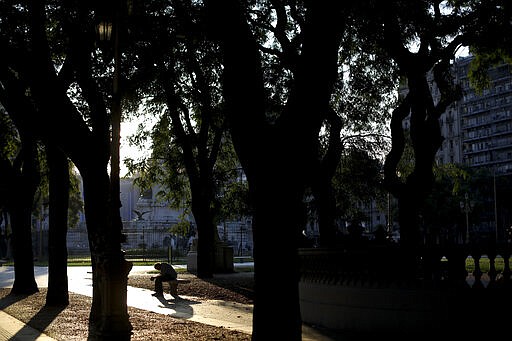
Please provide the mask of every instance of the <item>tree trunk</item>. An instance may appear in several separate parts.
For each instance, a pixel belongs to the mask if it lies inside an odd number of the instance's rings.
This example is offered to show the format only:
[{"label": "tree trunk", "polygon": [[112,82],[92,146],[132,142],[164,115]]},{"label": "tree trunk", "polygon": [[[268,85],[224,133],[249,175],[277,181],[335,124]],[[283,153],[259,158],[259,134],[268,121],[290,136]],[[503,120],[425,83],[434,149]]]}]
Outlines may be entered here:
[{"label": "tree trunk", "polygon": [[318,214],[318,223],[320,238],[320,245],[323,247],[332,247],[335,245],[337,228],[336,223],[336,199],[335,201],[332,185],[332,176],[328,177],[326,173],[325,176],[319,176],[313,180],[312,188]]},{"label": "tree trunk", "polygon": [[112,220],[117,218],[112,217],[110,202],[110,188],[108,175],[101,165],[94,164],[86,170],[81,169],[84,186],[84,199],[93,274],[93,299],[89,322],[89,340],[130,340],[132,328],[127,311],[127,285],[128,275],[133,265],[125,260],[121,248],[121,233]]},{"label": "tree trunk", "polygon": [[340,137],[342,126],[342,120],[334,110],[330,110],[327,117],[330,124],[329,139],[329,144],[323,159],[317,164],[312,181],[312,191],[318,206],[318,219],[320,238],[320,245],[324,247],[331,247],[335,244],[337,232],[336,217],[336,201],[333,188],[332,181],[341,158],[341,153],[343,149],[343,145]]},{"label": "tree trunk", "polygon": [[34,141],[28,132],[22,132],[22,147],[20,153],[20,164],[16,159],[14,168],[17,173],[15,184],[17,185],[13,188],[12,199],[13,197],[12,206],[8,209],[11,213],[12,240],[13,254],[15,269],[15,278],[12,290],[11,292],[15,294],[31,294],[39,291],[34,276],[34,269],[31,228],[32,226],[32,206],[36,189],[39,184],[39,173],[36,165],[37,159],[36,146]]},{"label": "tree trunk", "polygon": [[46,305],[51,306],[67,306],[69,302],[67,267],[67,262],[68,258],[66,242],[68,223],[69,190],[70,184],[70,180],[68,159],[64,153],[54,145],[49,144],[47,148],[47,157],[49,169],[49,228],[48,249],[49,253],[48,266],[48,290],[46,298]]},{"label": "tree trunk", "polygon": [[[1,190],[0,193],[3,199],[2,204],[9,215],[11,234],[8,236],[7,221],[7,217],[3,218],[6,225],[5,229],[6,253],[4,256],[8,256],[8,251],[10,246],[10,252],[14,260],[15,268],[15,279],[12,291],[13,294],[31,294],[37,292],[38,290],[34,275],[34,269],[31,230],[31,201],[24,197],[25,193],[25,189],[23,181],[19,181],[21,177],[12,165],[10,160],[2,159],[0,163],[0,170],[2,177],[0,186]],[[4,199],[9,197],[9,201]]]},{"label": "tree trunk", "polygon": [[197,227],[197,276],[200,278],[212,278],[215,270],[215,255],[216,229],[213,218],[213,214],[210,206],[213,200],[212,187],[213,189],[213,182],[212,177],[206,174],[211,174],[211,171],[205,167],[197,171],[192,169],[194,162],[190,158],[190,153],[184,157],[190,159],[186,163],[187,171],[189,175],[192,201],[191,208]]},{"label": "tree trunk", "polygon": [[197,203],[197,198],[193,198],[192,212],[196,222],[198,234],[197,247],[197,276],[200,278],[212,278],[215,268],[215,228],[209,210],[210,201],[206,202],[203,198],[203,202]]},{"label": "tree trunk", "polygon": [[[318,155],[318,136],[323,120],[327,115],[332,87],[337,75],[337,57],[340,30],[343,26],[338,5],[328,6],[309,3],[302,47],[294,73],[294,79],[286,105],[276,122],[269,122],[266,111],[266,97],[259,49],[246,20],[246,14],[239,1],[219,2],[211,1],[206,3],[212,20],[221,20],[215,28],[222,38],[224,53],[224,77],[223,90],[234,146],[248,180],[253,210],[253,225],[255,272],[255,296],[253,318],[253,340],[267,340],[275,338],[275,328],[280,328],[289,340],[301,340],[301,319],[298,290],[298,236],[304,227],[305,219],[303,200],[306,182],[311,183],[312,166]],[[276,264],[276,254],[281,265]],[[274,305],[279,301],[279,309]]]},{"label": "tree trunk", "polygon": [[24,294],[29,295],[39,291],[35,280],[31,230],[31,213],[32,203],[28,204],[28,199],[17,201],[18,205],[9,209],[11,220],[11,226],[12,230],[11,241],[15,275],[13,286],[11,292],[13,294]]},{"label": "tree trunk", "polygon": [[297,191],[295,185],[288,175],[280,173],[281,177],[274,174],[259,179],[257,187],[252,187],[251,194],[254,209],[253,222],[253,230],[254,246],[253,253],[255,264],[254,274],[255,286],[255,292],[253,318],[253,340],[274,340],[276,329],[280,330],[285,334],[287,340],[301,340],[301,321],[298,286],[299,281],[297,247],[297,237],[303,225],[300,212],[304,209],[301,205],[302,197]]}]

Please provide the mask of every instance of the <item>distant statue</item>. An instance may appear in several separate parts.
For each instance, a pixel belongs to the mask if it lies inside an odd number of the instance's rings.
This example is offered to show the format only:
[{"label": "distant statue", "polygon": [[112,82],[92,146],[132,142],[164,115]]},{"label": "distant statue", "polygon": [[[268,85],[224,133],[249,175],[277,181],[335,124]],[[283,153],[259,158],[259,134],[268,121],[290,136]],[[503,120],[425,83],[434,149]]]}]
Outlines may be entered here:
[{"label": "distant statue", "polygon": [[146,220],[143,217],[144,214],[152,212],[150,211],[146,211],[142,212],[135,210],[132,211],[137,214],[137,219],[136,219],[137,221],[142,220]]}]

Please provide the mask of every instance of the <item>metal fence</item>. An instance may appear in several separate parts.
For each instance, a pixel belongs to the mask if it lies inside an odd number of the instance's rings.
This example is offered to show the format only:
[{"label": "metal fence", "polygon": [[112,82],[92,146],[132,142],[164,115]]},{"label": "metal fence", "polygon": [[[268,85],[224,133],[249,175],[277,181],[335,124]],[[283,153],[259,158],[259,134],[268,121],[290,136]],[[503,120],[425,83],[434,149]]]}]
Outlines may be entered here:
[{"label": "metal fence", "polygon": [[126,237],[126,241],[122,246],[126,253],[126,258],[130,260],[142,261],[165,260],[171,262],[179,258],[185,257],[189,249],[189,236],[175,236],[168,232],[167,229],[163,229],[156,226],[144,226],[141,228],[124,229],[123,232]]},{"label": "metal fence", "polygon": [[[142,225],[123,229],[123,233],[126,237],[126,241],[122,245],[127,260],[136,261],[166,261],[171,262],[175,261],[179,258],[185,257],[189,249],[188,240],[188,236],[175,236],[168,232],[168,227],[156,224],[146,224]],[[68,254],[70,258],[82,257],[86,258],[90,257],[88,235],[86,229],[70,229],[67,235],[67,244]],[[38,230],[32,232],[32,240],[34,259],[44,260],[48,258],[48,230]]]},{"label": "metal fence", "polygon": [[[185,258],[190,248],[192,232],[183,236],[177,236],[169,233],[173,223],[142,221],[136,222],[123,222],[123,232],[127,239],[122,245],[127,259],[133,261],[167,261],[172,262],[180,258]],[[238,222],[222,224],[218,229],[220,240],[233,248],[235,256],[252,256],[252,230],[249,224],[242,224]],[[79,228],[69,229],[67,235],[67,247],[70,258],[81,257],[85,258],[90,257],[87,229],[83,226]],[[48,230],[42,229],[35,229],[32,233],[33,254],[36,259],[44,260],[48,258]]]}]

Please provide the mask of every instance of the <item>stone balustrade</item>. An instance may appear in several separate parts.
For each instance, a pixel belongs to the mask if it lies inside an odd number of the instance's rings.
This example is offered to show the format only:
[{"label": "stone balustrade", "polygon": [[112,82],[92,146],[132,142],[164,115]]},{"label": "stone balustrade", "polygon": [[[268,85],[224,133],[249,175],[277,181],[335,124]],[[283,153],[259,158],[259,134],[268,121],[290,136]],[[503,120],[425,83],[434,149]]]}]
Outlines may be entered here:
[{"label": "stone balustrade", "polygon": [[390,331],[402,333],[424,331],[459,330],[468,324],[468,316],[478,316],[478,324],[507,325],[503,309],[512,303],[510,259],[510,245],[481,245],[421,246],[414,250],[414,254],[406,257],[397,244],[376,245],[370,243],[347,249],[306,248],[299,250],[300,266],[300,278],[299,287],[302,317],[305,322],[336,329],[378,332]]}]

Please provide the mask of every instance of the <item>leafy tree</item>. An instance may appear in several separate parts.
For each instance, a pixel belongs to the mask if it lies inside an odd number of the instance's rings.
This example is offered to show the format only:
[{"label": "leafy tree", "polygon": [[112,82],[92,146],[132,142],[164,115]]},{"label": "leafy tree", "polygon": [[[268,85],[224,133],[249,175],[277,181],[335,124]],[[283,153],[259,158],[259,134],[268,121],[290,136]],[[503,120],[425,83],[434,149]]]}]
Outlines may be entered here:
[{"label": "leafy tree", "polygon": [[[385,164],[385,177],[388,188],[399,200],[400,212],[401,244],[405,252],[413,252],[414,247],[419,241],[419,208],[432,189],[434,177],[433,170],[434,157],[442,141],[438,120],[448,105],[460,97],[460,88],[452,84],[449,66],[450,61],[461,46],[476,46],[482,43],[480,39],[483,26],[472,25],[477,21],[502,14],[505,7],[496,6],[497,2],[487,6],[491,2],[473,1],[456,1],[445,3],[438,1],[429,1],[416,3],[397,1],[390,5],[371,7],[379,10],[378,17],[383,19],[372,22],[378,26],[382,24],[383,31],[375,27],[371,27],[381,34],[376,34],[382,45],[400,68],[401,72],[407,81],[408,93],[395,110],[391,121],[392,147]],[[414,170],[402,182],[397,174],[397,165],[404,150],[405,140],[401,122],[410,114],[410,135],[414,157]],[[432,75],[441,96],[439,101],[434,102],[429,83],[429,75]],[[399,13],[407,13],[407,16],[400,19]]]},{"label": "leafy tree", "polygon": [[84,205],[80,188],[80,179],[79,175],[76,171],[76,168],[70,162],[69,166],[70,172],[70,190],[68,218],[68,226],[71,228],[75,228],[78,226],[80,219],[80,214],[83,213],[83,205]]},{"label": "leafy tree", "polygon": [[[75,2],[51,2],[46,5],[41,2],[19,3],[15,1],[2,2],[6,10],[2,12],[2,45],[7,47],[6,57],[1,60],[1,82],[10,92],[9,101],[26,104],[29,109],[16,112],[9,109],[9,114],[16,114],[20,122],[29,125],[28,131],[33,139],[41,139],[45,145],[57,146],[78,168],[83,178],[85,203],[85,210],[93,267],[93,301],[90,320],[90,337],[129,339],[131,327],[128,317],[126,303],[126,281],[131,265],[125,261],[121,249],[121,239],[118,192],[112,192],[111,185],[115,185],[115,178],[111,181],[107,169],[110,153],[110,116],[107,110],[108,99],[105,79],[109,79],[108,64],[103,61],[112,59],[107,54],[103,54],[94,46],[96,21],[102,9],[114,9],[98,3],[86,4]],[[84,105],[77,104],[68,98],[68,89],[73,89],[82,96]],[[67,210],[61,210],[62,214],[67,214]],[[123,8],[119,8],[120,13],[124,13]],[[30,96],[28,101],[24,95]]]},{"label": "leafy tree", "polygon": [[512,65],[512,39],[511,28],[512,6],[509,1],[497,0],[490,1],[454,1],[454,4],[460,6],[460,11],[469,11],[472,6],[478,8],[480,13],[473,22],[468,23],[470,31],[468,39],[471,43],[470,47],[470,51],[475,57],[470,64],[469,77],[471,83],[478,92],[489,86],[488,69],[504,61]]},{"label": "leafy tree", "polygon": [[353,148],[346,151],[343,156],[334,179],[334,187],[336,190],[336,200],[339,216],[345,218],[346,221],[358,220],[364,213],[361,208],[361,203],[368,203],[379,197],[379,189],[382,190],[381,185],[381,165],[379,161],[373,158],[364,150]]},{"label": "leafy tree", "polygon": [[[448,63],[462,43],[463,37],[460,33],[460,28],[473,17],[473,13],[458,17],[447,14],[442,10],[440,1],[415,3],[397,1],[389,5],[375,4],[378,18],[370,29],[375,29],[381,33],[376,34],[377,40],[398,65],[402,74],[407,81],[408,93],[394,111],[391,120],[392,146],[385,163],[385,179],[388,189],[398,198],[400,210],[399,217],[402,249],[406,252],[413,253],[415,245],[419,242],[418,217],[419,208],[432,188],[434,178],[432,170],[435,155],[442,141],[438,119],[448,105],[460,96],[460,92],[451,82]],[[397,174],[397,167],[404,150],[405,140],[402,122],[410,113],[410,135],[414,157],[414,168],[402,183]],[[428,82],[430,71],[441,95],[439,102],[434,102]],[[414,262],[414,256],[403,257],[409,262]],[[406,266],[412,270],[416,265]],[[408,13],[402,17],[400,13]],[[413,45],[419,47],[414,50]],[[379,29],[380,24],[383,29]]]},{"label": "leafy tree", "polygon": [[[45,304],[52,306],[65,306],[69,304],[67,276],[67,229],[70,224],[76,225],[79,217],[79,212],[83,211],[83,204],[78,186],[80,181],[73,170],[73,166],[65,155],[55,146],[47,145],[44,151],[45,159],[41,157],[41,181],[33,205],[32,216],[49,218],[48,249],[48,266],[49,270],[48,283],[48,291]],[[48,215],[45,209],[49,209]]]},{"label": "leafy tree", "polygon": [[235,168],[228,171],[230,174],[225,177],[221,177],[220,193],[218,195],[219,206],[218,223],[229,220],[234,220],[253,215],[248,196],[248,185],[241,168]]},{"label": "leafy tree", "polygon": [[[137,183],[146,187],[156,183],[163,184],[167,190],[161,193],[165,200],[175,207],[181,207],[189,204],[197,226],[198,234],[198,277],[211,277],[216,268],[215,263],[216,242],[218,238],[216,227],[218,216],[218,187],[222,182],[221,175],[232,174],[225,169],[234,168],[237,163],[233,151],[229,148],[230,138],[226,134],[226,122],[222,110],[219,75],[221,68],[217,44],[208,41],[199,33],[198,24],[199,11],[196,4],[186,1],[176,1],[169,4],[159,4],[148,3],[144,6],[152,8],[155,18],[163,18],[166,11],[172,11],[177,19],[173,22],[166,21],[138,38],[146,44],[132,52],[142,60],[136,67],[141,71],[134,74],[131,79],[146,79],[146,84],[136,84],[138,93],[152,98],[146,102],[157,121],[151,134],[152,148],[151,158],[137,165],[133,160],[128,160],[131,170],[138,175]],[[159,50],[155,54],[156,44]]]},{"label": "leafy tree", "polygon": [[[3,204],[10,216],[11,228],[11,233],[10,237],[15,268],[15,276],[12,293],[19,294],[31,294],[38,291],[33,269],[33,255],[32,248],[26,251],[26,245],[32,245],[31,226],[32,220],[31,215],[35,194],[40,181],[40,177],[38,145],[30,124],[22,121],[18,115],[27,111],[32,112],[33,110],[27,102],[17,85],[12,86],[12,82],[6,82],[0,93],[0,98],[3,108],[7,109],[8,116],[2,113],[2,130],[6,133],[2,139],[2,150],[0,164],[2,179],[2,190]],[[1,69],[0,74],[4,76],[5,69]],[[19,142],[15,141],[19,135]]]},{"label": "leafy tree", "polygon": [[[459,4],[449,14],[449,4],[438,1],[395,1],[391,2],[363,1],[352,6],[339,4],[293,3],[262,2],[246,7],[245,3],[229,1],[222,4],[206,2],[209,17],[212,22],[212,36],[221,41],[224,54],[224,93],[231,132],[237,153],[248,179],[254,214],[255,271],[271,268],[271,261],[259,248],[267,243],[260,231],[262,225],[271,233],[275,244],[289,246],[280,249],[290,263],[294,264],[297,235],[304,222],[303,201],[304,191],[314,177],[318,179],[319,135],[325,121],[333,125],[329,111],[337,73],[340,42],[344,51],[353,51],[367,46],[374,47],[374,65],[377,69],[383,65],[394,64],[407,81],[409,93],[392,114],[392,147],[385,164],[386,185],[400,201],[401,246],[406,253],[405,268],[415,269],[415,247],[419,241],[419,208],[432,188],[434,156],[442,141],[438,120],[443,110],[461,94],[451,82],[449,71],[450,61],[460,46],[468,43],[470,35],[465,30],[479,14],[479,8],[459,12]],[[289,320],[282,321],[286,329],[297,331],[296,324],[298,319],[293,301],[295,283],[283,277],[294,278],[292,265],[289,273],[280,269],[280,273],[263,270],[264,274],[256,278],[256,289],[254,329],[256,338],[264,337],[263,322],[272,318],[270,307],[266,305],[272,299],[259,297],[258,293],[275,291],[262,277],[278,278],[287,296],[280,299],[290,300]],[[397,166],[405,147],[402,121],[411,113],[411,138],[415,161],[412,173],[402,182],[397,175]],[[344,32],[351,32],[352,23],[358,23],[354,50],[342,38]],[[433,102],[428,76],[431,70],[441,95],[440,101]],[[267,74],[267,64],[276,67]],[[390,81],[398,83],[390,72]],[[315,45],[322,36],[322,46]]]},{"label": "leafy tree", "polygon": [[[236,151],[248,180],[250,200],[253,210],[253,230],[255,269],[255,296],[253,330],[253,340],[273,338],[267,325],[278,318],[289,339],[300,340],[301,329],[297,276],[297,245],[305,220],[305,210],[303,202],[305,188],[309,182],[318,153],[317,142],[323,119],[329,110],[330,97],[336,79],[338,46],[344,27],[341,3],[320,4],[313,2],[291,7],[290,14],[296,20],[288,22],[284,5],[276,2],[260,3],[250,13],[243,3],[235,1],[206,2],[213,37],[221,40],[224,56],[223,89],[230,129]],[[282,62],[293,61],[281,74],[288,75],[282,82],[272,82],[272,71],[266,75],[262,69],[264,57],[260,54],[259,31],[251,29],[251,18],[271,18],[274,9],[277,16],[276,26],[267,24],[270,36],[275,34],[275,41],[280,47],[279,51],[287,58]],[[279,250],[281,259],[288,267],[275,267],[273,253],[268,250],[273,246]],[[294,25],[300,26],[300,34],[297,39],[292,35],[279,35]],[[276,311],[273,302],[280,300],[285,310]],[[276,99],[283,104],[273,106],[272,99]],[[281,85],[285,89],[285,93],[278,92]],[[267,85],[276,90],[269,93]]]},{"label": "leafy tree", "polygon": [[433,167],[435,179],[432,191],[427,197],[420,211],[424,239],[427,244],[445,244],[453,245],[461,242],[464,237],[462,231],[461,216],[462,218],[460,204],[464,199],[464,194],[462,188],[471,176],[468,171],[455,164],[446,164]]}]

